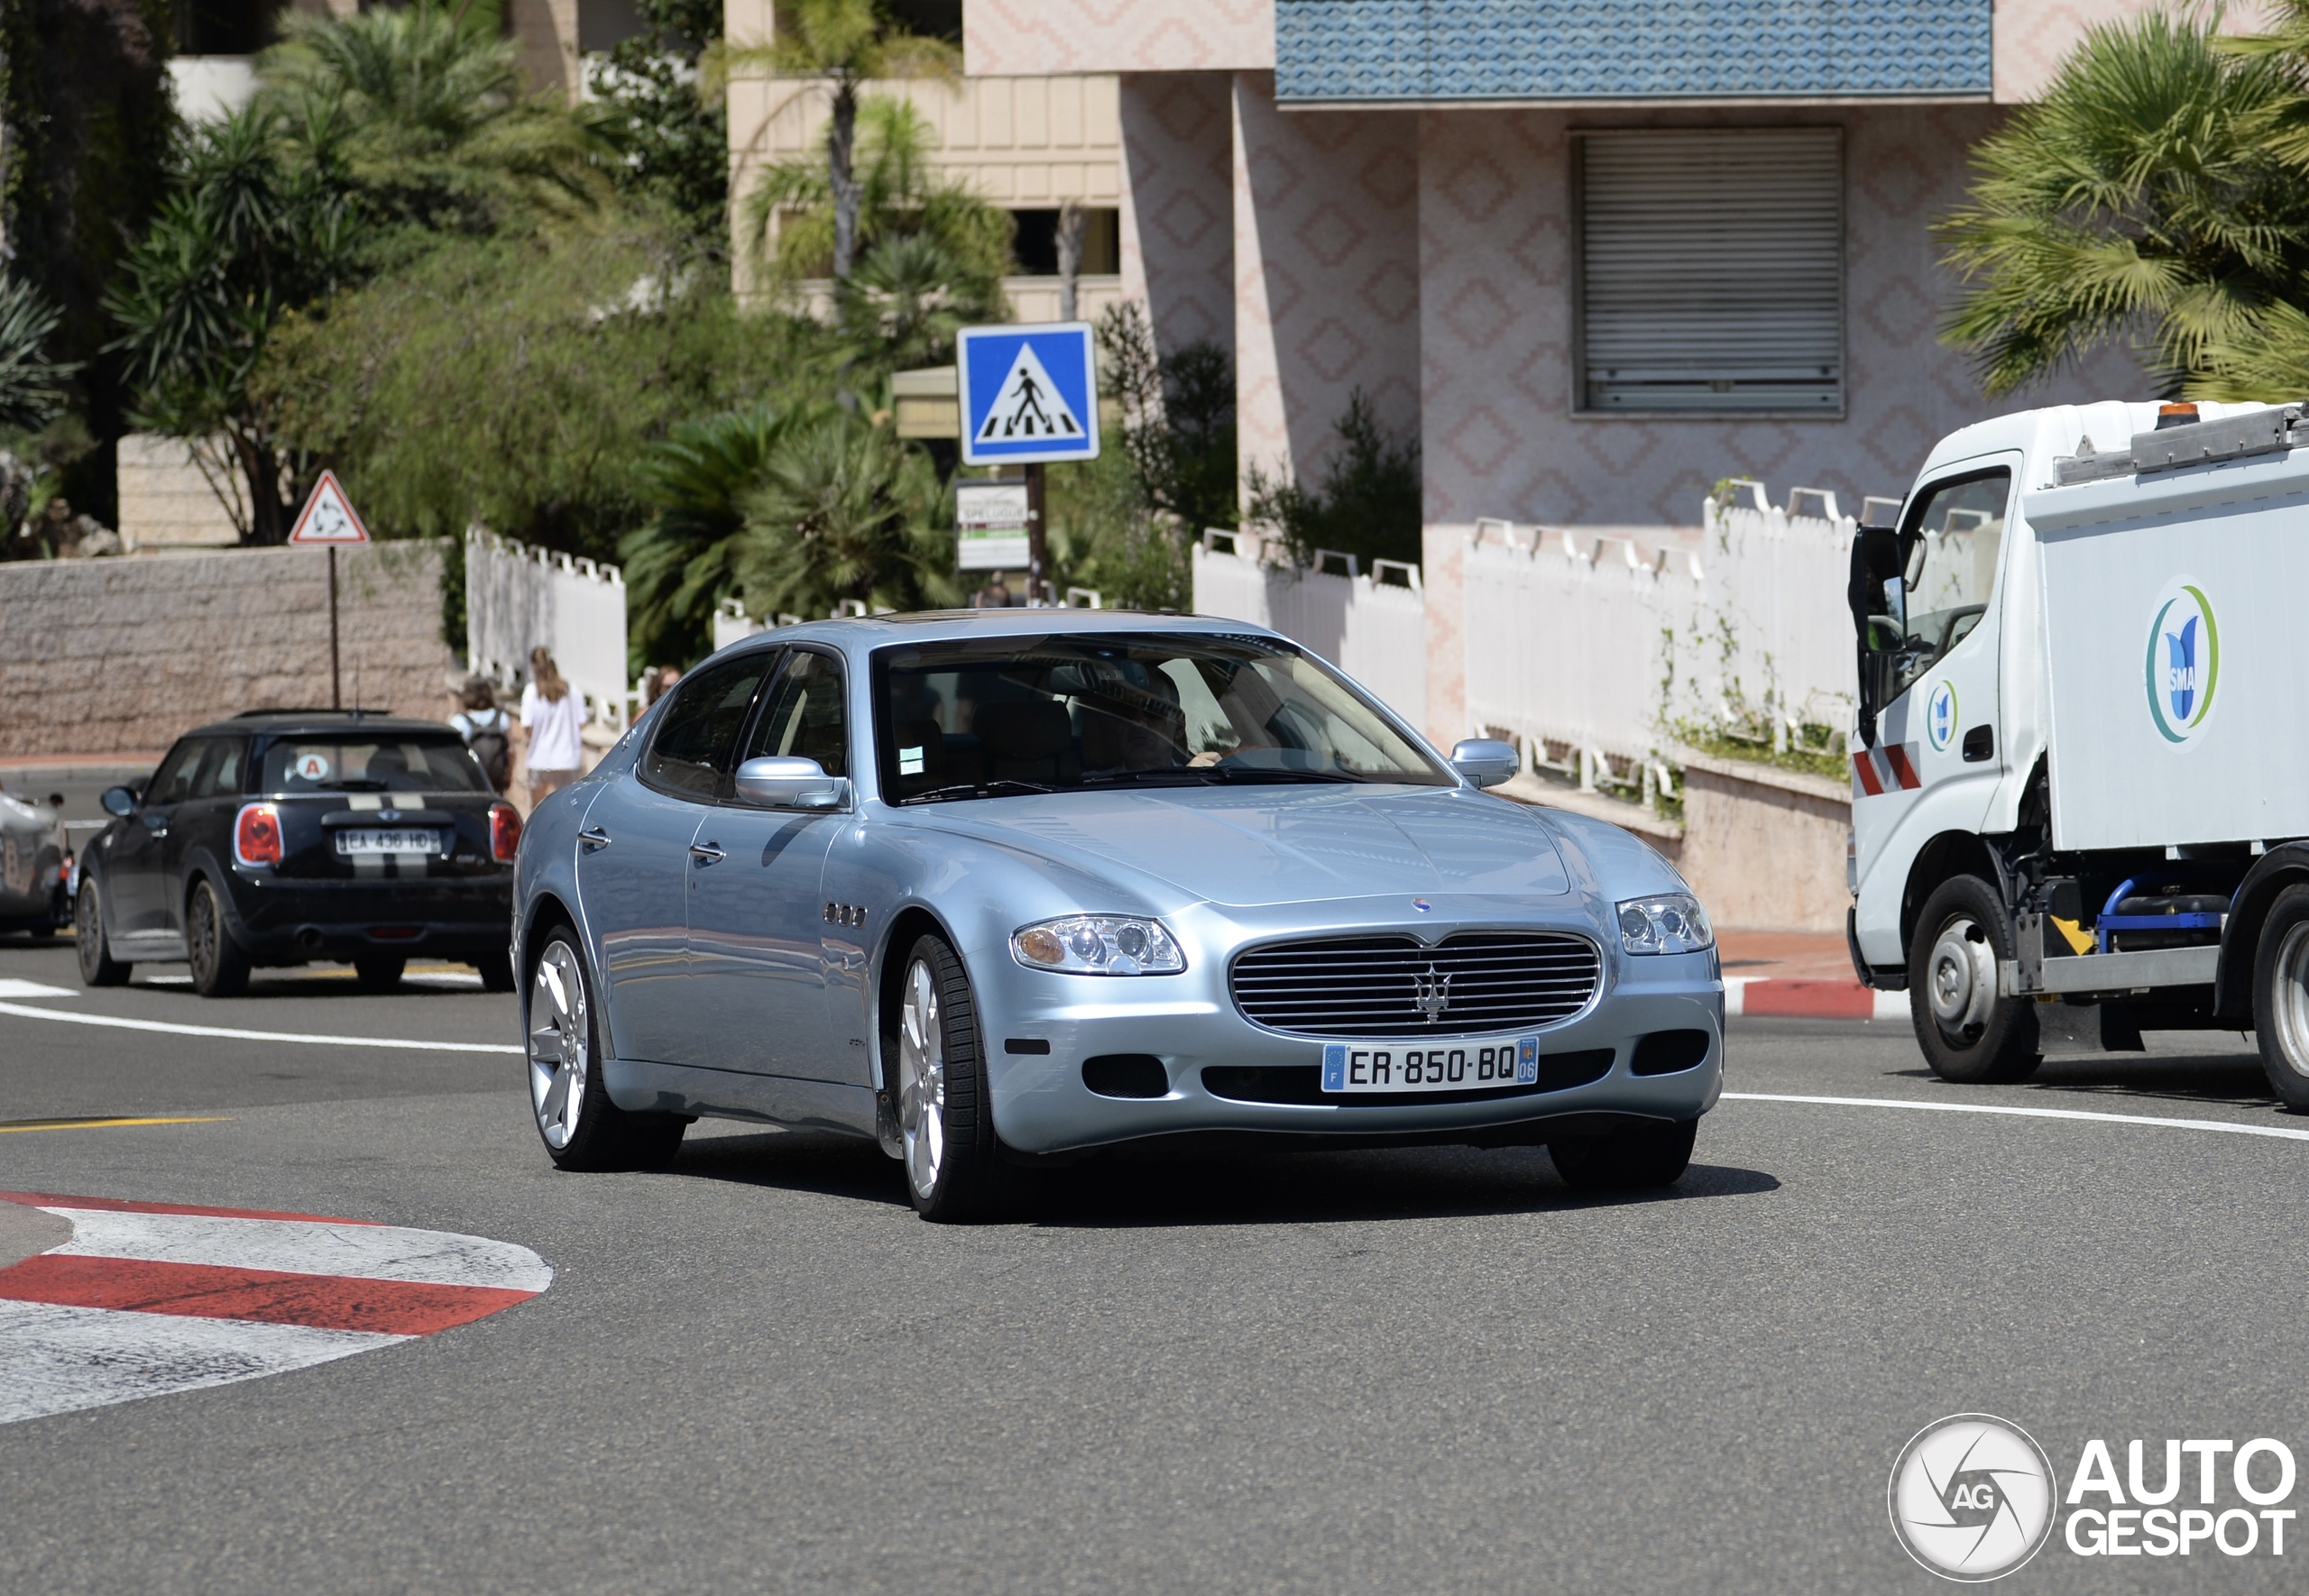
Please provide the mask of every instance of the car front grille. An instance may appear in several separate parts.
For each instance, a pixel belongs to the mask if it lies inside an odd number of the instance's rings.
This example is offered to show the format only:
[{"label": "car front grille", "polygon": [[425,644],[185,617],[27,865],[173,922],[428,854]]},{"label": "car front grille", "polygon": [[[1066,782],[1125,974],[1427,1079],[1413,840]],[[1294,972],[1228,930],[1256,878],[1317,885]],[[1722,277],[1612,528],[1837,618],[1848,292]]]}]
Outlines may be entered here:
[{"label": "car front grille", "polygon": [[1246,950],[1234,961],[1230,983],[1235,1004],[1247,1020],[1274,1030],[1309,1035],[1372,1039],[1492,1035],[1547,1025],[1575,1015],[1589,1003],[1601,979],[1601,959],[1596,944],[1575,934],[1541,932],[1467,932],[1430,947],[1407,935],[1381,935],[1269,945]]}]

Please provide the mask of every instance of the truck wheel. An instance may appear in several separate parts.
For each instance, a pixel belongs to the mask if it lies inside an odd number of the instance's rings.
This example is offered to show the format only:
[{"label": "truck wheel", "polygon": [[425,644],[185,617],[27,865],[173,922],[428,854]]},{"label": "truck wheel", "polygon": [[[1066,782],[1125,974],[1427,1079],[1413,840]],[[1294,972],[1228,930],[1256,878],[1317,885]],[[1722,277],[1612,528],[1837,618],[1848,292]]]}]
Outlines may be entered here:
[{"label": "truck wheel", "polygon": [[1978,876],[1964,876],[1945,882],[1927,898],[1909,953],[1909,986],[1913,1025],[1926,1059],[1940,1078],[1955,1083],[2011,1083],[2028,1078],[2041,1061],[2035,1005],[2029,999],[2000,997],[1997,993],[1998,963],[2014,957],[2007,915],[1993,889]]},{"label": "truck wheel", "polygon": [[2277,1095],[2293,1110],[2309,1110],[2309,885],[2295,885],[2279,893],[2264,924],[2255,959],[2254,1016],[2257,1039],[2267,1076]]}]

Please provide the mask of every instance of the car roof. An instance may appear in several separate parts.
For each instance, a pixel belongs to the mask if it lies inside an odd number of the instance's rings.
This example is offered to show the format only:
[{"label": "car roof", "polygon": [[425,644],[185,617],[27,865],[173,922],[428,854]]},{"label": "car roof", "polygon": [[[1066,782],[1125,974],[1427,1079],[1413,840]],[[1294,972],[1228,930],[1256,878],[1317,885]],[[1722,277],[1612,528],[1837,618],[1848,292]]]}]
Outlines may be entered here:
[{"label": "car roof", "polygon": [[1173,632],[1262,637],[1289,642],[1265,627],[1234,619],[1115,610],[1051,607],[894,613],[812,621],[759,633],[730,646],[731,650],[815,641],[858,653],[895,643],[979,637],[1027,637],[1057,634]]},{"label": "car roof", "polygon": [[345,736],[349,733],[369,738],[387,734],[419,733],[456,736],[455,729],[440,721],[369,711],[285,710],[246,711],[232,719],[196,728],[186,736]]}]

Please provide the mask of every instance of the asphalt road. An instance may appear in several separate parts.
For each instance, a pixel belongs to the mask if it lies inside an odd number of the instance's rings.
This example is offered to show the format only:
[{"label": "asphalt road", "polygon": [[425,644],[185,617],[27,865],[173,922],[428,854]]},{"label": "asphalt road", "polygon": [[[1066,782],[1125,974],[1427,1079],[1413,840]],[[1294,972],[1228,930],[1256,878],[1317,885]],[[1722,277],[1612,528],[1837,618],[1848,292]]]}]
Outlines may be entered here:
[{"label": "asphalt road", "polygon": [[[549,1292],[484,1320],[338,1364],[0,1428],[0,1591],[1837,1591],[1936,1589],[1888,1529],[1885,1480],[1903,1443],[1942,1414],[1987,1410],[2028,1427],[2066,1481],[2085,1440],[2212,1436],[2286,1438],[2309,1461],[2309,1401],[2288,1377],[2309,1343],[2296,1260],[2309,1141],[2112,1122],[1733,1099],[1704,1124],[1694,1169],[1670,1195],[1618,1202],[1572,1197],[1536,1150],[1095,1160],[1053,1179],[1014,1221],[971,1230],[922,1225],[878,1151],[830,1138],[702,1124],[667,1174],[554,1175],[534,1142],[514,1057],[119,1031],[0,1012],[0,1120],[196,1116],[200,1124],[0,1131],[0,1188],[342,1215],[519,1242],[557,1267]],[[2055,1059],[2025,1088],[1949,1088],[1924,1074],[1904,1027],[1748,1021],[1731,1042],[1732,1091],[2077,1110],[2296,1131],[2233,1039],[2154,1039],[2149,1058]],[[247,998],[209,1003],[172,986],[5,1000],[18,1008],[314,1035],[509,1044],[514,1004],[454,984],[376,997],[328,977],[262,982]],[[2287,1556],[2081,1559],[2056,1541],[2006,1589],[2297,1588]],[[0,942],[0,977],[78,989],[69,945],[36,949]]]}]

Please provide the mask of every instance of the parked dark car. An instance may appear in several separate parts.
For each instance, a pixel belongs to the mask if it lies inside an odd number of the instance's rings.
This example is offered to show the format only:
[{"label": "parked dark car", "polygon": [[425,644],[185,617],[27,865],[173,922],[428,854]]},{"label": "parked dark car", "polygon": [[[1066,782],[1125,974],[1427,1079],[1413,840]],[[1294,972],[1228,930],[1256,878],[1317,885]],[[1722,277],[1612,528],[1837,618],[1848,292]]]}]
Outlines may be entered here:
[{"label": "parked dark car", "polygon": [[0,931],[28,931],[37,935],[60,930],[70,921],[65,884],[69,860],[60,820],[61,798],[51,795],[45,803],[20,794],[0,792]]},{"label": "parked dark car", "polygon": [[457,733],[441,723],[353,711],[257,711],[195,730],[175,744],[140,791],[115,786],[102,796],[115,820],[86,847],[74,914],[80,969],[88,986],[119,985],[137,961],[189,961],[195,988],[209,996],[242,990],[253,967],[294,966],[317,959],[351,960],[363,987],[391,988],[413,953],[473,963],[490,990],[511,990],[509,959],[512,867],[521,823],[517,811],[498,797]]}]

